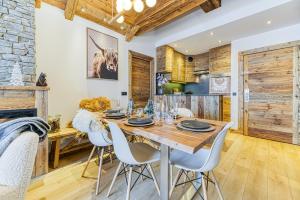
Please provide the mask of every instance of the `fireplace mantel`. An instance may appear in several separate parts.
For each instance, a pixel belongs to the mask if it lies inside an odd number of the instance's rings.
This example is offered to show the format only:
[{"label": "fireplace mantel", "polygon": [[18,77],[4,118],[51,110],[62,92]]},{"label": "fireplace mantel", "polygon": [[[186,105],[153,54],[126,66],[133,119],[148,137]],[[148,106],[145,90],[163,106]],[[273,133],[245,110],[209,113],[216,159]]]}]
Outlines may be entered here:
[{"label": "fireplace mantel", "polygon": [[49,87],[32,86],[0,86],[0,90],[13,90],[28,91],[46,91],[50,89]]},{"label": "fireplace mantel", "polygon": [[[25,86],[0,86],[0,110],[9,110],[26,109],[30,109],[37,108],[37,115],[47,121],[48,115],[48,93],[49,87]],[[48,172],[48,137],[43,142],[39,144],[38,150],[36,158],[33,176],[39,176],[44,174]]]}]

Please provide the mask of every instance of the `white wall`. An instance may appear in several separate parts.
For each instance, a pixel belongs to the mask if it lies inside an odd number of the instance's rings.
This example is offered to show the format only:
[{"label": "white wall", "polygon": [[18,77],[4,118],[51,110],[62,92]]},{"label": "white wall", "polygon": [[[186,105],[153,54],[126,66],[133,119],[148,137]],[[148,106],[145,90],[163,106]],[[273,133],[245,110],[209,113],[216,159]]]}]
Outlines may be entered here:
[{"label": "white wall", "polygon": [[[300,40],[300,24],[291,26],[256,35],[232,41],[232,50],[231,59],[232,67],[231,65],[232,81],[232,92],[236,92],[238,94],[238,78],[239,78],[238,73],[238,56],[239,52],[253,49],[268,46]],[[236,129],[238,125],[238,95],[232,96],[231,113],[231,117],[235,125]]]},{"label": "white wall", "polygon": [[[41,9],[36,9],[36,44],[37,74],[44,71],[47,75],[48,85],[50,86],[49,99],[49,115],[61,114],[63,124],[71,120],[77,110],[80,99],[89,97],[106,96],[112,99],[120,99],[123,106],[127,105],[127,97],[121,97],[121,91],[128,91],[128,50],[136,51],[155,58],[155,50],[153,36],[148,34],[142,37],[139,37],[130,43],[126,42],[124,36],[106,28],[76,16],[73,21],[65,20],[63,11],[44,3]],[[86,54],[87,50],[86,45],[86,28],[90,28],[107,34],[119,39],[119,81],[101,80],[88,80],[86,77]]]}]

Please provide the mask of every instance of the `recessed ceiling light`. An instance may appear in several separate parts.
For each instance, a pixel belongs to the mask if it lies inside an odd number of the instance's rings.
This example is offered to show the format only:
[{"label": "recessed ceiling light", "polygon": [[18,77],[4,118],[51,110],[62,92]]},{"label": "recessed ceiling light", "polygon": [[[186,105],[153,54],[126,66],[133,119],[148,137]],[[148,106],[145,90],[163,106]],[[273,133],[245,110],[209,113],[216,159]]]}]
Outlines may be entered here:
[{"label": "recessed ceiling light", "polygon": [[210,32],[210,35],[213,36],[214,34],[214,32]]},{"label": "recessed ceiling light", "polygon": [[175,44],[174,43],[174,47],[177,47],[179,45]]},{"label": "recessed ceiling light", "polygon": [[187,53],[190,51],[186,50],[184,51]]},{"label": "recessed ceiling light", "polygon": [[268,20],[267,23],[269,25],[273,22],[270,20]]},{"label": "recessed ceiling light", "polygon": [[82,12],[85,12],[86,10],[83,6],[81,9]]},{"label": "recessed ceiling light", "polygon": [[123,30],[124,28],[124,26],[121,26],[120,29]]},{"label": "recessed ceiling light", "polygon": [[107,22],[107,18],[105,16],[103,19],[104,22]]},{"label": "recessed ceiling light", "polygon": [[222,41],[220,40],[217,42],[222,43]]}]

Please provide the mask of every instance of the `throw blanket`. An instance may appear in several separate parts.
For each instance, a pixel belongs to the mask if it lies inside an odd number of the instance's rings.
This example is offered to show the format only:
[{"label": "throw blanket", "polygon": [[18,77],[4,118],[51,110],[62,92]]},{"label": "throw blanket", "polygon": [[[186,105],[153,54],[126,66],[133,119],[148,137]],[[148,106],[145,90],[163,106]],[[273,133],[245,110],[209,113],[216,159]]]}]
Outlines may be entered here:
[{"label": "throw blanket", "polygon": [[44,140],[47,135],[48,131],[50,130],[50,126],[42,119],[38,117],[26,117],[24,118],[20,118],[13,120],[1,123],[0,124],[0,156],[1,156],[10,143],[22,133],[28,131],[34,132],[38,134],[40,139],[40,142]]}]

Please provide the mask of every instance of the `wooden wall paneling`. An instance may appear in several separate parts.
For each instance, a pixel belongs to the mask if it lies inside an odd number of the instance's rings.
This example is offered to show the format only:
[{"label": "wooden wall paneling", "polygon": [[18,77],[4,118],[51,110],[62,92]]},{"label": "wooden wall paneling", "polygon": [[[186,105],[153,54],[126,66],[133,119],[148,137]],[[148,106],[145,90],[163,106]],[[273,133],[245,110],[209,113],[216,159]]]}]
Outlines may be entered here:
[{"label": "wooden wall paneling", "polygon": [[299,97],[300,94],[299,89],[299,69],[300,71],[299,56],[300,53],[299,48],[300,46],[297,46],[293,48],[293,87],[293,128],[294,126],[293,143],[296,144],[300,144],[299,129],[299,102],[300,104]]},{"label": "wooden wall paneling", "polygon": [[231,74],[231,45],[229,44],[227,45],[226,45],[212,49],[209,52],[209,71],[211,75],[215,75],[220,76],[218,75],[226,76],[230,76]]},{"label": "wooden wall paneling", "polygon": [[244,55],[241,53],[239,53],[239,60],[238,75],[239,73],[238,79],[239,77],[238,84],[238,90],[237,94],[238,96],[238,132],[243,133],[244,133],[244,96]]},{"label": "wooden wall paneling", "polygon": [[248,78],[248,56],[244,55],[246,56],[243,56],[243,60],[244,64],[243,63],[244,68],[243,79],[244,82],[243,83],[244,88],[243,93],[243,108],[244,112],[243,117],[243,129],[244,135],[248,135],[248,119],[249,115],[248,110],[248,97],[245,96],[246,92],[249,93]]},{"label": "wooden wall paneling", "polygon": [[35,7],[37,8],[41,8],[41,6],[42,0],[35,0]]}]

